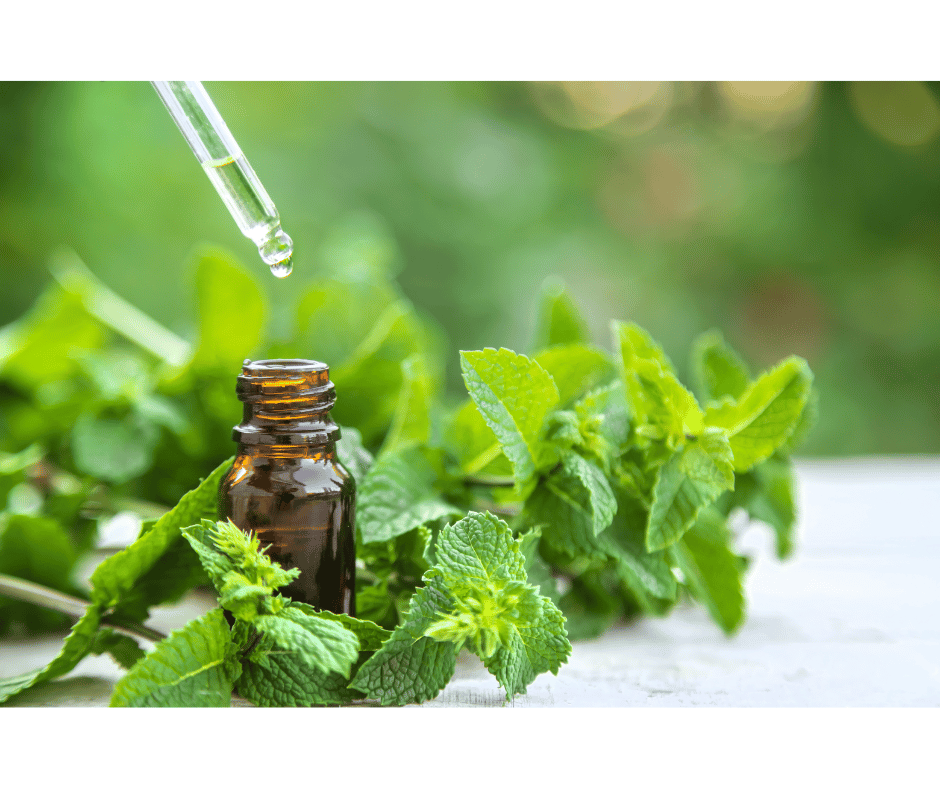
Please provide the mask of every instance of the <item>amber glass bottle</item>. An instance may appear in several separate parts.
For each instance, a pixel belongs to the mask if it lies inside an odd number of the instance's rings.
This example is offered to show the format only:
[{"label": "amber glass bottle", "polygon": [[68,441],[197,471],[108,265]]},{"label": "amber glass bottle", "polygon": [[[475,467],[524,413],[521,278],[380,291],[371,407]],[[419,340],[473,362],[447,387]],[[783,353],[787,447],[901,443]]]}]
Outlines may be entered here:
[{"label": "amber glass bottle", "polygon": [[268,555],[286,568],[300,568],[301,576],[282,590],[286,595],[324,610],[355,615],[355,557],[354,526],[355,482],[349,471],[336,459],[335,448],[341,432],[329,414],[336,397],[326,364],[300,359],[245,361],[236,386],[237,397],[244,403],[244,419],[232,432],[238,448],[234,466],[219,485],[219,514],[244,530],[255,532]]}]

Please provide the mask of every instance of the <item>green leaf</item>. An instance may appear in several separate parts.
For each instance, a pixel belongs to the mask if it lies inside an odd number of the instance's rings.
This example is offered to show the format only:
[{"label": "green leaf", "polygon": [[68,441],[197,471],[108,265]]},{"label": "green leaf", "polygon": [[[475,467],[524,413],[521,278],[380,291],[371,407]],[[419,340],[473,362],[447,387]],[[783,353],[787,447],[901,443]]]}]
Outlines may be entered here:
[{"label": "green leaf", "polygon": [[379,584],[359,587],[356,594],[356,609],[357,615],[364,619],[374,622],[380,625],[393,625],[397,622],[394,610],[394,601],[390,594],[387,579],[383,579]]},{"label": "green leaf", "polygon": [[546,414],[559,402],[558,390],[550,375],[534,361],[506,349],[495,350],[491,348],[479,351],[461,351],[461,368],[468,392],[511,463],[518,490],[530,482],[542,465],[541,431]]},{"label": "green leaf", "polygon": [[561,598],[559,606],[566,620],[565,627],[571,640],[592,639],[598,637],[610,628],[616,621],[620,613],[620,608],[613,589],[603,582],[606,574],[596,570],[591,570],[573,578],[571,587]]},{"label": "green leaf", "polygon": [[437,564],[425,575],[426,579],[439,578],[456,603],[452,612],[443,612],[424,632],[437,640],[464,643],[483,660],[485,666],[496,677],[507,693],[507,700],[517,693],[524,693],[528,685],[539,673],[549,671],[555,674],[570,652],[562,614],[549,599],[543,597],[527,582],[524,557],[508,526],[492,514],[471,512],[457,523],[442,530],[436,545]]},{"label": "green leaf", "polygon": [[372,454],[363,447],[361,435],[354,427],[343,426],[341,432],[341,439],[336,442],[336,453],[339,461],[352,475],[359,484],[365,476],[374,461]]},{"label": "green leaf", "polygon": [[473,400],[468,398],[454,414],[446,432],[447,446],[455,455],[463,472],[468,475],[484,473],[496,476],[512,476],[512,468],[493,432],[484,419]]},{"label": "green leaf", "polygon": [[98,656],[106,653],[110,654],[117,664],[126,670],[130,670],[137,661],[146,657],[146,653],[137,643],[134,639],[126,635],[115,632],[113,629],[105,627],[98,631],[90,652]]},{"label": "green leaf", "polygon": [[461,514],[460,510],[442,501],[433,488],[434,474],[432,469],[417,449],[400,453],[381,454],[360,484],[357,496],[357,528],[363,543],[384,542],[426,523],[454,514]]},{"label": "green leaf", "polygon": [[538,546],[542,535],[540,526],[535,526],[519,536],[519,549],[525,560],[524,568],[529,583],[538,588],[540,594],[550,599],[557,605],[561,597],[557,585],[556,579],[552,574],[550,566],[541,556],[538,550]]},{"label": "green leaf", "polygon": [[263,552],[257,533],[244,531],[230,521],[212,521],[204,518],[200,523],[183,529],[182,534],[191,546],[218,593],[220,606],[231,613],[237,621],[255,623],[259,615],[277,614],[284,609],[288,599],[274,594],[276,589],[288,584],[299,576],[300,570],[296,568],[285,570]]},{"label": "green leaf", "polygon": [[82,356],[90,350],[103,346],[107,335],[102,325],[87,311],[79,294],[67,290],[55,282],[46,289],[27,314],[0,330],[0,376],[26,391],[34,390],[44,383],[65,380],[77,374]]},{"label": "green leaf", "polygon": [[611,325],[614,337],[614,346],[620,356],[624,369],[631,369],[636,361],[646,360],[654,362],[668,372],[675,374],[675,370],[671,362],[659,344],[653,339],[649,333],[635,323],[625,323],[618,321],[612,321]]},{"label": "green leaf", "polygon": [[72,432],[72,451],[75,464],[79,471],[103,480],[118,484],[141,475],[152,466],[155,449],[160,438],[159,430],[154,424],[129,415],[123,418],[105,417],[84,413],[79,418]]},{"label": "green leaf", "polygon": [[[232,557],[221,551],[213,538],[216,532],[216,522],[207,518],[201,518],[201,522],[181,529],[181,533],[189,547],[191,553],[198,562],[218,593],[221,593],[227,575],[238,570],[239,564]],[[251,537],[246,536],[250,543]]]},{"label": "green leaf", "polygon": [[698,336],[692,346],[690,366],[692,374],[695,392],[701,402],[715,402],[725,397],[738,398],[749,385],[750,378],[747,366],[734,350],[724,342],[721,332],[713,330]]},{"label": "green leaf", "polygon": [[77,558],[66,531],[57,521],[44,517],[22,514],[8,514],[0,522],[0,572],[18,577],[62,591],[70,591],[69,576]]},{"label": "green leaf", "polygon": [[436,697],[452,678],[455,670],[457,649],[454,643],[437,641],[423,634],[442,612],[450,612],[454,604],[442,590],[440,582],[433,580],[413,594],[405,621],[397,628],[379,650],[361,666],[349,686],[386,705],[402,705],[422,702]]},{"label": "green leaf", "polygon": [[508,526],[493,515],[470,512],[463,520],[442,529],[435,548],[437,563],[423,576],[427,584],[416,592],[404,622],[358,672],[352,686],[385,703],[420,702],[435,696],[446,684],[454,670],[456,651],[464,645],[479,656],[507,691],[507,698],[525,689],[538,673],[557,670],[571,652],[558,609],[525,580],[525,559]]},{"label": "green leaf", "polygon": [[791,434],[781,445],[777,452],[787,454],[791,453],[800,447],[819,419],[819,392],[814,386],[810,391],[805,405],[798,421]]},{"label": "green leaf", "polygon": [[745,603],[742,581],[744,562],[730,548],[731,536],[724,517],[712,508],[705,508],[694,525],[673,548],[673,555],[694,597],[703,603],[716,623],[728,634],[733,633],[744,621]]},{"label": "green leaf", "polygon": [[734,487],[733,459],[728,439],[721,430],[709,429],[698,440],[690,442],[673,454],[659,470],[653,490],[653,499],[646,536],[646,547],[648,551],[660,550],[676,542],[692,525],[701,509],[713,501],[724,491]]},{"label": "green leaf", "polygon": [[552,347],[534,354],[532,359],[550,374],[559,391],[559,401],[562,406],[566,406],[590,391],[613,381],[617,376],[617,368],[607,351],[588,345],[570,344]]},{"label": "green leaf", "polygon": [[618,486],[615,490],[617,502],[617,512],[610,527],[603,533],[601,542],[608,554],[617,561],[615,565],[618,576],[635,592],[638,585],[643,593],[662,599],[674,601],[677,595],[677,584],[665,551],[647,552],[645,541],[648,514],[644,507]]},{"label": "green leaf", "polygon": [[265,320],[265,305],[256,277],[236,259],[218,249],[205,249],[197,256],[196,281],[199,339],[191,364],[194,369],[224,372],[234,377],[244,361],[260,343]]},{"label": "green leaf", "polygon": [[389,453],[424,444],[429,441],[431,433],[431,423],[430,412],[432,407],[431,396],[432,381],[424,366],[422,356],[414,355],[402,362],[402,373],[403,381],[397,405],[390,428],[382,447],[381,454]]},{"label": "green leaf", "polygon": [[794,431],[799,422],[810,392],[813,376],[805,361],[797,357],[791,357],[761,376],[749,386],[737,401],[727,402],[707,408],[705,424],[727,430],[734,459],[734,470],[738,472],[747,471],[770,456],[782,446]]},{"label": "green leaf", "polygon": [[236,691],[247,700],[259,707],[307,707],[317,705],[334,705],[343,704],[365,697],[362,692],[348,688],[348,678],[337,672],[326,672],[309,666],[290,653],[270,653],[259,661],[247,660],[243,663],[243,670],[235,684]]},{"label": "green leaf", "polygon": [[[574,412],[577,433],[571,444],[582,454],[592,459],[610,476],[616,467],[622,464],[621,456],[630,434],[630,417],[622,382],[616,381],[610,385],[590,392],[575,403]],[[560,411],[552,415],[556,417],[568,412]]]},{"label": "green leaf", "polygon": [[355,351],[345,362],[330,371],[338,393],[333,415],[339,424],[350,424],[359,430],[364,441],[370,445],[385,431],[395,412],[402,383],[402,362],[416,354],[427,357],[425,332],[409,303],[402,301],[390,305],[377,319],[372,330]]},{"label": "green leaf", "polygon": [[231,634],[221,609],[216,608],[171,634],[167,639],[158,643],[154,651],[136,663],[116,685],[110,703],[111,707],[227,707],[231,705],[231,692],[241,670],[238,660],[233,652]]},{"label": "green leaf", "polygon": [[371,621],[353,617],[349,615],[317,610],[311,606],[300,602],[292,601],[290,607],[301,611],[308,615],[317,617],[324,620],[338,623],[357,636],[359,644],[359,650],[369,652],[377,650],[387,640],[391,633]]},{"label": "green leaf", "polygon": [[536,327],[534,348],[542,348],[565,344],[590,341],[590,332],[585,321],[561,280],[553,277],[545,280],[542,287]]},{"label": "green leaf", "polygon": [[0,679],[0,703],[5,702],[20,692],[39,683],[57,678],[71,671],[92,649],[102,613],[93,605],[87,608],[85,614],[75,623],[66,639],[60,652],[46,667],[7,679]]},{"label": "green leaf", "polygon": [[555,674],[571,653],[571,648],[564,625],[565,618],[561,611],[549,600],[543,597],[537,597],[540,609],[537,614],[519,620],[510,630],[509,642],[496,649],[491,656],[478,653],[489,672],[495,676],[505,691],[507,702],[516,694],[525,694],[528,686],[540,673],[547,672]]},{"label": "green leaf", "polygon": [[39,462],[43,457],[43,452],[41,446],[34,444],[17,453],[9,453],[0,451],[0,510],[6,508],[9,493],[16,486],[27,481],[27,469]]},{"label": "green leaf", "polygon": [[323,280],[314,282],[307,286],[298,305],[296,327],[296,350],[303,358],[318,358],[334,368],[351,356],[374,327],[377,315],[381,315],[397,298],[389,284],[371,278],[360,280]]},{"label": "green leaf", "polygon": [[670,448],[677,449],[688,435],[700,435],[704,428],[702,411],[694,397],[678,380],[668,359],[660,348],[645,331],[635,324],[626,324],[613,321],[614,342],[619,351],[626,394],[639,434],[648,439],[665,440]]},{"label": "green leaf", "polygon": [[115,615],[124,620],[147,621],[150,608],[159,605],[178,602],[186,593],[198,586],[208,584],[209,580],[197,556],[186,542],[179,540],[168,547],[152,567],[140,576],[114,609]]},{"label": "green leaf", "polygon": [[348,679],[351,666],[358,657],[359,645],[357,636],[340,623],[289,605],[277,615],[259,615],[251,621],[259,631],[269,636],[275,644],[293,654],[307,666],[327,672],[338,672]]},{"label": "green leaf", "polygon": [[543,524],[543,537],[555,549],[572,556],[601,556],[606,554],[596,536],[609,526],[617,509],[615,497],[603,473],[593,463],[572,452],[564,457],[561,467],[546,477],[536,488],[525,504],[526,513],[534,522]]},{"label": "green leaf", "polygon": [[205,517],[215,518],[217,509],[218,486],[234,461],[230,458],[217,467],[196,489],[186,493],[172,509],[161,517],[149,531],[124,550],[104,560],[95,570],[90,579],[92,587],[92,600],[104,608],[114,607],[129,593],[134,585],[180,537],[181,529],[198,522]]},{"label": "green leaf", "polygon": [[737,479],[734,503],[744,508],[750,517],[768,524],[774,529],[776,536],[776,551],[778,558],[783,559],[789,556],[794,549],[793,534],[796,522],[796,509],[794,497],[794,486],[795,482],[792,464],[789,460],[774,456],[757,466],[749,473],[740,475]]}]

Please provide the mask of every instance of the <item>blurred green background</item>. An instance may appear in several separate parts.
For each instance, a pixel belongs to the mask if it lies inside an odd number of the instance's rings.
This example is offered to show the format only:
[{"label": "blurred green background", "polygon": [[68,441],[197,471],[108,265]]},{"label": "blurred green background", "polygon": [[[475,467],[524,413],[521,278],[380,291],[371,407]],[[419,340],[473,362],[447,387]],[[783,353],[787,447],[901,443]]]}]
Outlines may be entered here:
[{"label": "blurred green background", "polygon": [[607,323],[612,318],[636,320],[661,341],[683,374],[690,340],[715,325],[757,370],[793,352],[808,358],[820,389],[821,417],[802,454],[936,453],[940,446],[940,89],[927,83],[210,83],[205,85],[280,211],[285,229],[295,240],[295,274],[281,282],[268,274],[250,242],[241,236],[150,85],[143,83],[94,83],[0,83],[0,326],[22,316],[51,281],[46,262],[59,246],[70,247],[109,288],[188,340],[196,336],[193,248],[206,242],[232,250],[268,293],[270,338],[287,332],[304,288],[316,277],[394,278],[418,311],[443,329],[449,389],[461,392],[456,350],[488,346],[530,348],[539,289],[548,275],[559,275],[587,317],[595,339],[609,346]]}]

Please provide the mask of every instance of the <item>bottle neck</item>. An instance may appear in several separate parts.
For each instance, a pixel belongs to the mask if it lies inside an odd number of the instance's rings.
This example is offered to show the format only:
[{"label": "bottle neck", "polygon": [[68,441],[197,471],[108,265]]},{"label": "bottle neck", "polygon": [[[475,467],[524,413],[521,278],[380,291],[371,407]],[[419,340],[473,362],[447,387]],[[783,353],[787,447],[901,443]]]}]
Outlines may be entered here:
[{"label": "bottle neck", "polygon": [[307,443],[295,445],[251,444],[239,443],[236,462],[241,459],[250,460],[262,459],[281,460],[307,459],[317,461],[336,461],[335,441],[320,445]]},{"label": "bottle neck", "polygon": [[243,421],[233,429],[233,439],[243,446],[309,447],[314,446],[335,449],[335,442],[340,436],[340,429],[328,414],[335,401],[334,385],[329,381],[328,367],[320,362],[295,359],[279,359],[260,361],[246,361],[237,380],[236,389],[237,396],[244,404]]}]

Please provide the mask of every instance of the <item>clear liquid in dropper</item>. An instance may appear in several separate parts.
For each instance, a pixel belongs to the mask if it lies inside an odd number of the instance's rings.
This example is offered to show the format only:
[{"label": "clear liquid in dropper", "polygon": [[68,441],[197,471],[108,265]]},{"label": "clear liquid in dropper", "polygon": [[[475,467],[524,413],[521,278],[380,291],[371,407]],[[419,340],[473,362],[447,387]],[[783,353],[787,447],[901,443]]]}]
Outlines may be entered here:
[{"label": "clear liquid in dropper", "polygon": [[277,211],[244,155],[206,161],[203,166],[210,180],[235,219],[242,233],[256,244],[260,255],[276,277],[284,278],[292,272],[292,240],[281,228]]}]

